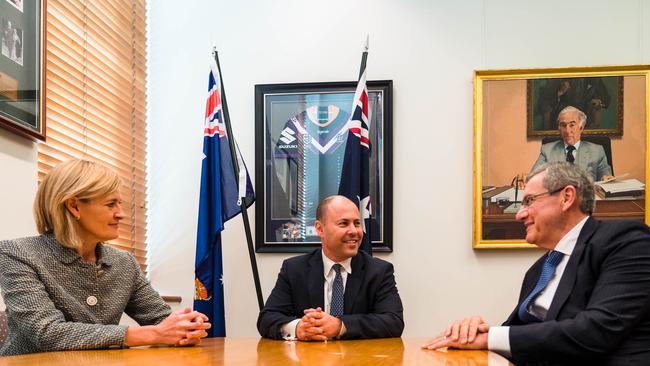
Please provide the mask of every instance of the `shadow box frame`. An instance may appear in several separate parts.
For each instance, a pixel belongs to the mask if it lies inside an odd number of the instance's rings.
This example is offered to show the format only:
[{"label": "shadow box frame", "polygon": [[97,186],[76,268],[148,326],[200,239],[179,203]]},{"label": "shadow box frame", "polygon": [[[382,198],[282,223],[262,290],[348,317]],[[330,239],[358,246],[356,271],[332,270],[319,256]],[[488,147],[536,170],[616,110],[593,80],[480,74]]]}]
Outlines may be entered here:
[{"label": "shadow box frame", "polygon": [[[486,209],[484,205],[484,190],[495,189],[485,184],[483,175],[485,162],[484,157],[485,148],[484,139],[486,135],[485,127],[489,120],[486,116],[486,101],[489,97],[486,93],[486,82],[495,81],[526,80],[526,91],[525,102],[526,118],[520,122],[526,124],[526,140],[541,142],[542,137],[552,135],[559,136],[559,133],[552,133],[530,134],[531,93],[531,82],[546,79],[581,78],[597,78],[639,76],[644,78],[643,89],[645,93],[643,100],[645,104],[641,122],[645,129],[645,136],[641,139],[645,144],[645,151],[640,159],[645,168],[644,183],[650,181],[650,155],[649,151],[650,141],[650,65],[623,65],[617,66],[576,67],[529,69],[475,70],[473,78],[473,186],[472,215],[473,219],[472,248],[477,249],[500,249],[539,248],[523,239],[484,239],[484,226],[483,214]],[[606,131],[601,131],[585,129],[582,135],[601,135],[605,134],[614,137],[620,137],[623,133],[623,122],[621,121],[620,130],[610,129]],[[646,199],[639,215],[646,224],[650,223],[650,200]],[[519,199],[524,194],[520,191]],[[621,99],[619,107],[623,107]],[[621,98],[623,90],[621,85]],[[610,219],[619,217],[607,217]],[[532,160],[530,166],[534,165]],[[621,110],[620,115],[624,116]]]},{"label": "shadow box frame", "polygon": [[[331,167],[341,164],[347,133],[340,130],[335,126],[346,126],[357,82],[327,82],[264,84],[255,85],[255,175],[256,197],[255,211],[256,253],[306,253],[322,246],[309,222],[313,218],[318,201],[334,191],[328,193],[327,183],[319,178],[318,193],[313,193],[305,182],[301,187],[296,183],[281,183],[297,181],[298,173],[292,173],[292,165],[301,166],[302,182],[305,176],[313,175],[314,168],[308,168],[291,151],[284,157],[278,158],[278,153],[287,151],[282,149],[302,143],[302,154],[309,150],[318,157],[318,177],[323,177],[328,172],[326,181],[332,179]],[[392,231],[393,212],[392,179],[393,172],[392,161],[392,80],[367,81],[370,104],[369,112],[371,151],[371,169],[377,169],[377,175],[371,174],[371,201],[373,213],[371,228],[372,252],[393,252]],[[303,126],[315,126],[307,121],[316,115],[308,111],[307,106],[317,106],[319,115],[333,115],[331,105],[339,112],[337,119],[323,123],[331,123],[332,132],[312,138],[312,134],[321,133],[323,126],[310,134],[306,129],[302,129],[303,137],[299,137],[301,128],[293,132],[287,128],[294,118],[300,116]],[[338,157],[320,157],[330,152],[324,150],[337,150]],[[336,130],[340,140],[332,144],[329,138]],[[279,161],[284,164],[286,173],[277,173],[283,169],[275,166]],[[296,217],[306,224],[292,226]],[[373,129],[377,117],[380,121],[380,130]],[[306,240],[290,241],[295,232],[297,239],[306,238]],[[294,216],[299,212],[300,217]]]},{"label": "shadow box frame", "polygon": [[[48,0],[26,1],[19,2],[15,5],[6,0],[0,4],[1,14],[0,19],[0,43],[2,50],[0,57],[0,126],[12,132],[35,141],[46,141],[45,97],[45,63],[44,56],[46,40],[46,22],[45,17]],[[14,49],[18,43],[21,47],[19,52],[9,50],[4,41],[6,28],[14,28],[18,37],[19,42],[11,41]],[[11,21],[11,27],[7,25]]]}]

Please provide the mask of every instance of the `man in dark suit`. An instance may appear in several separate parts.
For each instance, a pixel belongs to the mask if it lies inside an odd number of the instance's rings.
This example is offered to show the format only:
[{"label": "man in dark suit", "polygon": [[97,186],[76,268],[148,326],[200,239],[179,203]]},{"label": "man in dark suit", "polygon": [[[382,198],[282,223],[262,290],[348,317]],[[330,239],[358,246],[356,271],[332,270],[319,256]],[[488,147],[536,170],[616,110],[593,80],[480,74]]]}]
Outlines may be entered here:
[{"label": "man in dark suit", "polygon": [[334,338],[344,339],[365,338],[399,337],[404,329],[402,304],[395,283],[392,265],[358,250],[363,234],[359,212],[355,204],[343,196],[330,196],[319,204],[316,214],[315,228],[322,241],[322,248],[308,254],[288,259],[284,261],[275,286],[258,318],[257,326],[261,336],[274,339],[323,340]]},{"label": "man in dark suit", "polygon": [[490,349],[511,358],[516,364],[554,364],[625,365],[649,364],[650,356],[650,229],[639,221],[597,221],[589,216],[594,204],[593,182],[583,170],[570,163],[558,162],[543,165],[530,176],[525,188],[522,206],[516,217],[525,224],[527,241],[549,251],[532,266],[525,275],[518,304],[503,326],[489,326],[480,316],[472,316],[451,324],[438,336],[423,347],[429,348],[452,347],[468,349]]}]

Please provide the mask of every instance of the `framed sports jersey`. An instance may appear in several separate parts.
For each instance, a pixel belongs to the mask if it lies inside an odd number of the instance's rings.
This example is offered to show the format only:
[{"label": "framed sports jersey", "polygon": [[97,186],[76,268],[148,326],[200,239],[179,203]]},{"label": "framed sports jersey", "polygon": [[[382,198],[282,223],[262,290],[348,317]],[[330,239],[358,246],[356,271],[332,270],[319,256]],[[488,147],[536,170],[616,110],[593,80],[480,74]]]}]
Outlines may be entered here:
[{"label": "framed sports jersey", "polygon": [[[314,227],[317,206],[322,198],[339,193],[340,184],[356,82],[328,82],[322,83],[265,84],[255,86],[256,124],[256,252],[308,252],[320,246],[320,240]],[[367,81],[368,97],[368,129],[370,144],[370,162],[368,171],[371,213],[369,233],[373,251],[392,251],[392,81]]]}]

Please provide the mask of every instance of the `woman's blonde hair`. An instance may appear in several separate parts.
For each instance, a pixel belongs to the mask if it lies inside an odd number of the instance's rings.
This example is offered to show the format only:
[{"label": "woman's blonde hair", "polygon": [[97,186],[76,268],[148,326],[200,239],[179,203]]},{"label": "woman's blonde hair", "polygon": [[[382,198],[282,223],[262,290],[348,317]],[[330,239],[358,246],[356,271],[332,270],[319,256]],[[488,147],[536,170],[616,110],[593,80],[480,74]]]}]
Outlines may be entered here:
[{"label": "woman's blonde hair", "polygon": [[53,232],[58,242],[63,246],[75,249],[80,247],[81,243],[75,228],[76,218],[70,213],[65,204],[66,200],[75,197],[80,200],[86,201],[101,197],[118,191],[121,185],[121,180],[117,173],[96,162],[80,159],[72,159],[60,163],[49,172],[41,183],[37,191],[33,209],[38,232],[42,234],[49,232]]}]

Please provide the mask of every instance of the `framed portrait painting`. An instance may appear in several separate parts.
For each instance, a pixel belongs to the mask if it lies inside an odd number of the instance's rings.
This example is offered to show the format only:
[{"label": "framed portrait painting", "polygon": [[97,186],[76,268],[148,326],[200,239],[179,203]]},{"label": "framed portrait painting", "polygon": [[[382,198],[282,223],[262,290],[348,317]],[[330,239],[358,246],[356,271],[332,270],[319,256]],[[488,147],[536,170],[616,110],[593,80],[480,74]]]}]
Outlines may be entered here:
[{"label": "framed portrait painting", "polygon": [[19,134],[35,140],[45,140],[44,98],[43,55],[44,33],[44,19],[46,0],[34,1],[10,0],[0,0],[0,126]]},{"label": "framed portrait painting", "polygon": [[[569,139],[565,119],[568,107],[575,114],[577,139],[581,142],[576,151],[575,162],[595,180],[596,202],[592,216],[600,220],[626,218],[650,223],[648,205],[645,199],[645,187],[649,170],[648,137],[650,82],[650,65],[632,65],[627,66],[582,67],[506,70],[479,70],[474,72],[474,135],[473,248],[531,248],[536,246],[525,242],[525,226],[515,218],[521,206],[526,175],[546,161],[565,161],[565,139]],[[587,147],[598,153],[598,162],[588,160],[595,155],[587,151]],[[616,177],[616,181],[604,182],[612,176]]]},{"label": "framed portrait painting", "polygon": [[624,81],[622,76],[586,77],[574,76],[570,77],[533,79],[527,80],[527,104],[528,136],[559,136],[556,124],[559,111],[570,105],[578,108],[586,114],[586,124],[584,133],[592,135],[597,134],[613,136],[621,136],[623,132],[624,90]]},{"label": "framed portrait painting", "polygon": [[[317,206],[323,198],[338,193],[348,131],[348,123],[357,82],[325,82],[319,83],[268,84],[255,86],[256,126],[256,252],[305,252],[320,247],[320,240],[314,226]],[[369,103],[368,113],[370,148],[370,183],[371,221],[369,230],[373,251],[392,251],[392,148],[391,143],[392,129],[392,81],[367,81]]]}]

